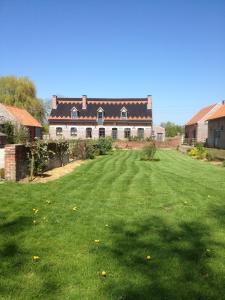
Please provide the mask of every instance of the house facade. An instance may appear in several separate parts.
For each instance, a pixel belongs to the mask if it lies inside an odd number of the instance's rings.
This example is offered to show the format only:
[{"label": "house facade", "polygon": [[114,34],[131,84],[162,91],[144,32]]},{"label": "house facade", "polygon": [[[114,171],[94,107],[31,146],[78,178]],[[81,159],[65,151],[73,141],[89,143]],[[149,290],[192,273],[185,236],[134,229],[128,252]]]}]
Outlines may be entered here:
[{"label": "house facade", "polygon": [[8,121],[18,126],[23,126],[27,128],[29,133],[30,139],[31,141],[35,139],[36,138],[41,138],[42,133],[41,130],[42,127],[40,123],[28,112],[24,109],[18,108],[13,106],[2,104],[0,102],[0,126],[4,126],[4,123]]},{"label": "house facade", "polygon": [[213,114],[208,118],[208,140],[207,145],[210,147],[225,149],[225,103],[223,100],[223,102],[219,109]]},{"label": "house facade", "polygon": [[145,98],[122,98],[118,99],[106,98],[89,98],[85,95],[80,98],[62,98],[55,96],[52,97],[52,108],[49,120],[49,134],[51,139],[58,139],[62,138],[69,139],[82,139],[91,138],[93,139],[110,136],[114,139],[127,139],[132,136],[138,136],[144,138],[150,137],[152,134],[152,97],[148,96]]},{"label": "house facade", "polygon": [[185,124],[185,139],[188,144],[192,144],[194,142],[204,143],[207,141],[208,137],[208,118],[213,114],[219,109],[221,105],[219,104],[212,104],[212,105],[205,107],[192,117],[190,121]]},{"label": "house facade", "polygon": [[164,142],[165,140],[166,135],[165,132],[165,128],[161,126],[155,125],[153,128],[153,136],[156,141],[160,142]]}]

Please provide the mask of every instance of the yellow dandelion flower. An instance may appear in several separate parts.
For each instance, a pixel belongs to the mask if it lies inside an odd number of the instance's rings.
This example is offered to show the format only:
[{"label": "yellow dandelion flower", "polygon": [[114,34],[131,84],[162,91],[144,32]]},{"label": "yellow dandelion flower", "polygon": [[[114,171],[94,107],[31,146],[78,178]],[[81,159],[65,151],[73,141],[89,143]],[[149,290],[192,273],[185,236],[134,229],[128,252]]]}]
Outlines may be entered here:
[{"label": "yellow dandelion flower", "polygon": [[101,276],[106,277],[107,273],[104,271],[102,271],[101,274]]},{"label": "yellow dandelion flower", "polygon": [[101,241],[99,240],[95,240],[95,243],[99,243]]},{"label": "yellow dandelion flower", "polygon": [[150,260],[151,258],[151,256],[149,255],[145,257],[147,258],[145,259]]},{"label": "yellow dandelion flower", "polygon": [[34,256],[32,257],[33,261],[35,261],[36,262],[40,260],[40,257],[38,256]]},{"label": "yellow dandelion flower", "polygon": [[75,207],[72,208],[73,211],[76,211],[77,209],[76,205]]}]

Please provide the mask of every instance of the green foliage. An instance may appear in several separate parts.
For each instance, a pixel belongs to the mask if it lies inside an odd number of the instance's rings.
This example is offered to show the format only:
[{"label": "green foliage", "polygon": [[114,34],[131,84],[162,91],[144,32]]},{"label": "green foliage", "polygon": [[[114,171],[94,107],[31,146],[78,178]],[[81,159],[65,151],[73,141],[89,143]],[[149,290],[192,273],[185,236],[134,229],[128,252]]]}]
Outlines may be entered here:
[{"label": "green foliage", "polygon": [[7,121],[1,125],[1,131],[7,135],[7,143],[12,144],[16,144],[20,143],[24,144],[29,141],[29,133],[28,129],[24,126],[20,125],[21,126],[12,123],[12,122]]},{"label": "green foliage", "polygon": [[64,140],[58,140],[56,141],[55,142],[55,151],[54,151],[56,156],[57,156],[61,163],[61,166],[65,165],[64,164],[64,159],[66,155],[69,155],[69,142]]},{"label": "green foliage", "polygon": [[151,140],[148,144],[145,145],[142,151],[142,155],[141,160],[146,160],[153,161],[157,150],[156,146],[155,141]]},{"label": "green foliage", "polygon": [[225,159],[222,164],[223,167],[225,167]]},{"label": "green foliage", "polygon": [[178,125],[174,123],[167,121],[169,122],[162,122],[160,126],[164,127],[166,132],[166,137],[174,137],[180,134],[183,134],[184,132],[184,130],[183,126]]},{"label": "green foliage", "polygon": [[208,157],[210,161],[210,156],[207,151],[203,146],[202,144],[197,144],[196,147],[191,148],[193,149],[190,149],[187,151],[188,155],[193,157],[197,159],[206,159]]},{"label": "green foliage", "polygon": [[15,126],[10,122],[9,121],[5,122],[5,123],[1,125],[1,132],[7,135],[7,143],[10,144],[14,144],[15,142]]},{"label": "green foliage", "polygon": [[101,155],[105,155],[106,154],[110,151],[112,150],[112,139],[111,137],[107,137],[105,138],[99,138],[98,140],[94,141],[94,147],[96,148],[97,152],[97,154]]},{"label": "green foliage", "polygon": [[15,126],[15,143],[20,143],[24,144],[28,142],[30,137],[29,135],[29,131],[25,126],[19,125],[21,126]]},{"label": "green foliage", "polygon": [[127,139],[130,141],[140,141],[144,140],[144,137],[138,136],[131,136]]},{"label": "green foliage", "polygon": [[36,95],[36,89],[34,83],[26,77],[22,77],[18,78],[14,76],[6,76],[4,77],[0,77],[0,103],[16,106],[21,108],[25,108],[29,112],[37,119],[42,122],[45,117],[45,108],[42,100],[38,99]]},{"label": "green foliage", "polygon": [[32,179],[34,175],[42,175],[45,170],[48,164],[50,154],[53,152],[48,149],[48,143],[43,141],[37,140],[37,141],[27,144],[27,151],[29,162],[30,175],[31,179]]},{"label": "green foliage", "polygon": [[71,141],[70,144],[69,148],[70,150],[70,157],[73,159],[92,159],[94,158],[96,153],[94,145],[92,141],[90,140],[74,140],[76,141]]}]

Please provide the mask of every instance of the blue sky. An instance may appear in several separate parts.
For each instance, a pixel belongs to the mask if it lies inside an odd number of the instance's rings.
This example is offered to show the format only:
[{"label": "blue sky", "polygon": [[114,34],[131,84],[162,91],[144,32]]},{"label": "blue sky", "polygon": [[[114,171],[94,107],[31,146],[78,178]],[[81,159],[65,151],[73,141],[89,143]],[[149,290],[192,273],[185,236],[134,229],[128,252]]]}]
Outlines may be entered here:
[{"label": "blue sky", "polygon": [[225,0],[219,0],[104,0],[65,0],[61,1],[53,0],[0,0],[0,76],[8,75],[27,76],[35,82],[37,89],[38,96],[44,99],[50,98],[52,94],[56,94],[71,97],[78,97],[85,93],[90,97],[145,97],[148,93],[153,95],[154,123],[170,120],[182,124],[188,119],[202,106],[225,99]]}]

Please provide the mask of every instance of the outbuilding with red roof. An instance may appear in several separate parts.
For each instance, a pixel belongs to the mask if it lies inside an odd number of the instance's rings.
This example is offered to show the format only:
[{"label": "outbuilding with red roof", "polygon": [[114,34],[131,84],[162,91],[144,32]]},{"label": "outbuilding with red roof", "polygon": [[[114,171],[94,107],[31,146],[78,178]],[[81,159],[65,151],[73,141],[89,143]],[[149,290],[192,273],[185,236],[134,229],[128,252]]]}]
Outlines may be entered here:
[{"label": "outbuilding with red roof", "polygon": [[41,125],[29,112],[24,109],[13,106],[2,104],[0,102],[0,124],[4,124],[5,122],[9,121],[20,126],[22,125],[28,129],[30,137],[30,140],[34,140],[34,138],[40,138],[41,136],[41,130],[42,126]]},{"label": "outbuilding with red roof", "polygon": [[221,104],[215,104],[217,103],[213,104],[203,108],[194,115],[185,125],[185,138],[188,144],[192,144],[194,140],[194,142],[204,143],[207,141],[208,137],[208,119],[212,114],[216,113],[219,108],[220,108]]},{"label": "outbuilding with red roof", "polygon": [[208,117],[208,141],[207,143],[209,147],[211,147],[225,149],[225,101],[223,101],[223,102],[219,109],[212,114]]}]

